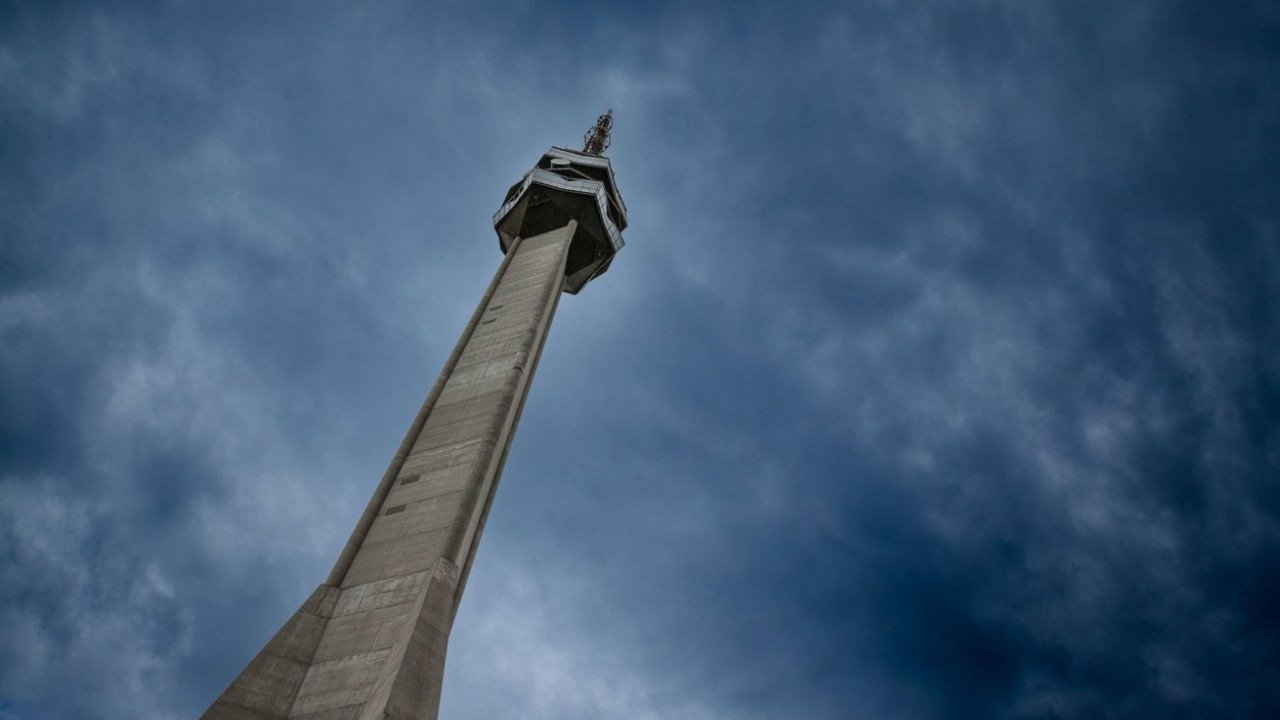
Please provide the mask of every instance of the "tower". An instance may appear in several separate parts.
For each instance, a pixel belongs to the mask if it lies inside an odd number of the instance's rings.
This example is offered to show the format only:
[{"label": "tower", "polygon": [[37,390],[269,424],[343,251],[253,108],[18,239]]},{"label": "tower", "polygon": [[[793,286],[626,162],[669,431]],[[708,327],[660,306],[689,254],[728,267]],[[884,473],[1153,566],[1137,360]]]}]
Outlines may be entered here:
[{"label": "tower", "polygon": [[447,640],[506,457],[561,293],[574,293],[606,270],[622,245],[627,216],[605,151],[613,123],[610,110],[587,133],[582,152],[553,147],[509,190],[493,221],[504,257],[328,577],[206,711],[205,720],[422,720],[437,716]]}]

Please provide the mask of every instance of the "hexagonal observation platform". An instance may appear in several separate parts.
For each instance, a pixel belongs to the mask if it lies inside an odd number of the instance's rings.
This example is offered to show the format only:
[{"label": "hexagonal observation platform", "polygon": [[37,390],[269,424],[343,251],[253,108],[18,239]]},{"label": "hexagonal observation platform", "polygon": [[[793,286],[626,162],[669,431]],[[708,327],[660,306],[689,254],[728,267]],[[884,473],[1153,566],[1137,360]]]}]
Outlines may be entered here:
[{"label": "hexagonal observation platform", "polygon": [[578,228],[571,242],[565,273],[565,291],[575,295],[587,282],[606,272],[615,254],[625,245],[621,233],[627,227],[626,208],[619,194],[610,161],[605,157],[553,146],[523,178],[510,188],[501,207],[494,215],[494,224],[502,250],[505,254],[516,237],[531,237],[565,225],[571,220],[578,220]]}]

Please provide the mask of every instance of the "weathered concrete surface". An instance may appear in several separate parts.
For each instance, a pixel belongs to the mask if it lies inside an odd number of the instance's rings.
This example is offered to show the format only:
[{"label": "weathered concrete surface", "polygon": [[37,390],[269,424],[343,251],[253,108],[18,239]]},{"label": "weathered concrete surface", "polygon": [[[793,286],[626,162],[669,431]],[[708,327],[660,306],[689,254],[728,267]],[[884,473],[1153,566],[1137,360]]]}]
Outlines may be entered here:
[{"label": "weathered concrete surface", "polygon": [[564,283],[566,257],[578,223],[571,221],[563,227],[514,243],[375,494],[326,584],[320,587],[203,715],[206,720],[428,720],[437,716],[448,635],[509,446]]}]

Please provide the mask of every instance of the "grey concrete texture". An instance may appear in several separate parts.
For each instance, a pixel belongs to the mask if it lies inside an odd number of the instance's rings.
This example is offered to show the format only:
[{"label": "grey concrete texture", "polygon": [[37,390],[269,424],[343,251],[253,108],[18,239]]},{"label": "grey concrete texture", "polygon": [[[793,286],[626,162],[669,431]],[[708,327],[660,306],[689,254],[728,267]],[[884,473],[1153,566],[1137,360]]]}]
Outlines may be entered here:
[{"label": "grey concrete texture", "polygon": [[566,225],[514,243],[377,490],[327,583],[321,585],[202,716],[206,720],[430,720],[437,716],[448,636],[511,440],[565,281],[565,264],[578,222],[570,220]]}]

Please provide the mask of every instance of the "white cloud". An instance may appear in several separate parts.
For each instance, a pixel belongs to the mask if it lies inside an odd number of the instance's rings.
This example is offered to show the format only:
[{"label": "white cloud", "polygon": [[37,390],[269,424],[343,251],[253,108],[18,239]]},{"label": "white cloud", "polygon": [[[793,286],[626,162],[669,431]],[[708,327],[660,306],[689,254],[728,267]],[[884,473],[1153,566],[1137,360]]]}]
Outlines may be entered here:
[{"label": "white cloud", "polygon": [[542,575],[501,562],[501,558],[484,558],[491,565],[485,573],[485,586],[471,588],[460,615],[468,615],[452,638],[441,716],[463,719],[511,714],[516,707],[520,716],[533,719],[610,718],[705,720],[722,717],[696,696],[690,696],[648,676],[634,648],[625,644],[636,636],[629,627],[614,635],[590,631],[574,625],[582,601],[590,596],[588,579],[560,574]]},{"label": "white cloud", "polygon": [[[13,561],[3,569],[6,603],[4,618],[6,625],[0,693],[21,702],[56,700],[63,709],[100,717],[164,717],[164,692],[156,692],[156,681],[165,682],[168,669],[191,642],[185,631],[185,612],[176,607],[172,583],[156,565],[139,566],[136,558],[111,556],[122,549],[108,534],[105,538],[98,526],[111,518],[100,502],[89,500],[67,480],[51,477],[25,478],[8,476],[0,484],[0,529]],[[176,634],[157,633],[157,616],[176,616]],[[20,599],[31,591],[40,593],[36,603]]]}]

